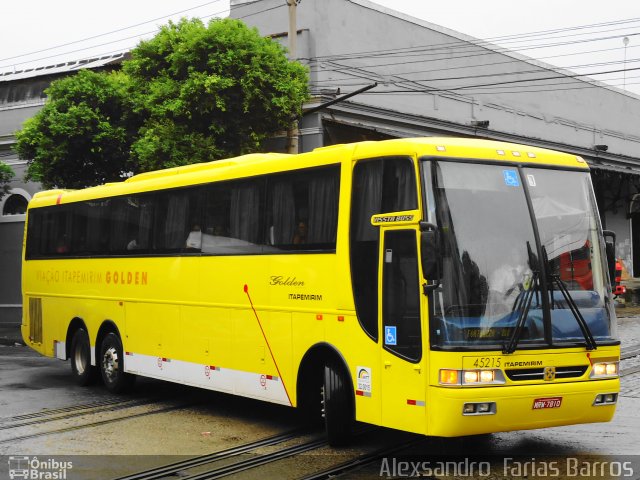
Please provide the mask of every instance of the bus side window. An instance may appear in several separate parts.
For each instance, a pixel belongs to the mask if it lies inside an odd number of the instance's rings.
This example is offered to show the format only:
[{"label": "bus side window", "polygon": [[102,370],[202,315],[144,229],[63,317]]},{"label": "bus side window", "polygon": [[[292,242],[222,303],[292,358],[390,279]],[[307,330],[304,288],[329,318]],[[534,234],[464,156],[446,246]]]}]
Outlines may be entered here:
[{"label": "bus side window", "polygon": [[248,180],[222,182],[209,185],[205,188],[203,211],[202,253],[211,254],[240,254],[261,253],[266,242],[264,238],[264,178],[256,178]]},{"label": "bus side window", "polygon": [[199,203],[200,189],[193,188],[162,192],[158,194],[156,203],[154,229],[154,243],[153,248],[154,252],[174,252],[186,250],[186,242],[193,224],[197,222],[199,215]]},{"label": "bus side window", "polygon": [[330,166],[267,176],[268,184],[267,221],[270,226],[267,233],[267,243],[283,250],[335,250],[337,231],[339,188],[339,166]]}]

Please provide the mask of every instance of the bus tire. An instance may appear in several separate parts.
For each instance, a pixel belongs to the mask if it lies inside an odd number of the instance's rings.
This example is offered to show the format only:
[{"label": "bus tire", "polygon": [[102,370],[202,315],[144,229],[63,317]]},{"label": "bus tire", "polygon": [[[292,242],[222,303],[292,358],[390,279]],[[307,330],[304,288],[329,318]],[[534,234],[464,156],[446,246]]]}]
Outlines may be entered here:
[{"label": "bus tire", "polygon": [[342,446],[348,443],[351,437],[353,428],[355,421],[354,416],[353,393],[350,391],[349,382],[340,368],[332,363],[328,363],[324,369],[324,379],[322,391],[323,412],[324,416],[326,433],[329,445],[334,446]]},{"label": "bus tire", "polygon": [[104,338],[101,344],[99,360],[100,370],[104,384],[108,391],[115,393],[123,393],[131,388],[135,380],[135,375],[124,372],[124,360],[122,343],[119,337],[116,333],[110,332]]},{"label": "bus tire", "polygon": [[97,376],[97,371],[95,367],[91,365],[91,354],[89,338],[87,331],[82,328],[78,328],[75,332],[72,338],[70,352],[70,359],[72,374],[76,383],[81,386],[87,386],[94,382]]}]

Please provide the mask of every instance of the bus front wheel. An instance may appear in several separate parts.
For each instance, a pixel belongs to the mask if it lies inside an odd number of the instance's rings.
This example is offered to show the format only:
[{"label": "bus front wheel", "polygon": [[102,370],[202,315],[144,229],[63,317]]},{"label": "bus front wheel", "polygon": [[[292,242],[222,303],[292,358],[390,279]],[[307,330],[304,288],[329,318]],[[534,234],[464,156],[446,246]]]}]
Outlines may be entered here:
[{"label": "bus front wheel", "polygon": [[101,344],[100,351],[100,370],[106,389],[113,393],[121,393],[126,391],[134,384],[135,376],[124,371],[124,362],[122,342],[116,333],[110,332],[104,338]]},{"label": "bus front wheel", "polygon": [[342,369],[331,363],[324,366],[324,379],[322,387],[322,401],[323,413],[328,442],[332,446],[341,446],[346,444],[350,439],[355,421],[354,416],[353,394],[349,386],[349,382],[342,370]]},{"label": "bus front wheel", "polygon": [[89,338],[86,330],[79,328],[74,334],[72,338],[70,354],[71,365],[72,373],[77,384],[81,386],[86,386],[91,384],[96,378],[96,369],[91,364],[91,358]]}]

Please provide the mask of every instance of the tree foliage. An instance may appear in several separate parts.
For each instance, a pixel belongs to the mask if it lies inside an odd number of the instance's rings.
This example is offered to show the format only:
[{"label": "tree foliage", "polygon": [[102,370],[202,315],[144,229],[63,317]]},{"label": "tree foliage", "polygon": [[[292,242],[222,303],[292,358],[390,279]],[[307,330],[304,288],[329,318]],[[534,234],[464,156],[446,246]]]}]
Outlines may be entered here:
[{"label": "tree foliage", "polygon": [[302,104],[308,96],[306,69],[300,64],[289,62],[282,47],[270,39],[261,37],[255,29],[249,29],[241,21],[228,19],[211,21],[206,27],[200,20],[184,20],[167,25],[152,39],[139,45],[132,53],[132,59],[124,64],[123,69],[132,79],[136,111],[145,118],[145,122],[132,148],[134,156],[144,170],[189,163],[212,160],[257,150],[265,137],[274,132],[287,128],[293,116],[299,114]]},{"label": "tree foliage", "polygon": [[55,81],[47,91],[48,100],[44,108],[25,124],[17,136],[17,149],[20,157],[30,161],[27,176],[48,186],[75,188],[121,179],[124,174],[218,159],[259,150],[265,138],[290,125],[292,119],[300,114],[302,104],[308,97],[308,76],[305,66],[287,60],[284,48],[235,19],[214,19],[206,25],[197,19],[183,20],[163,26],[155,37],[138,45],[118,73],[95,73],[83,71],[74,76]]},{"label": "tree foliage", "polygon": [[8,187],[8,182],[13,178],[14,174],[13,170],[5,163],[0,161],[0,199],[7,193]]},{"label": "tree foliage", "polygon": [[23,129],[16,134],[17,142],[16,149],[20,158],[29,160],[27,178],[41,182],[47,189],[56,186],[68,188],[80,188],[118,179],[131,168],[129,152],[135,130],[132,112],[132,104],[128,95],[128,77],[120,73],[96,73],[84,69],[75,75],[52,82],[46,93],[49,99],[41,111],[24,123]]}]

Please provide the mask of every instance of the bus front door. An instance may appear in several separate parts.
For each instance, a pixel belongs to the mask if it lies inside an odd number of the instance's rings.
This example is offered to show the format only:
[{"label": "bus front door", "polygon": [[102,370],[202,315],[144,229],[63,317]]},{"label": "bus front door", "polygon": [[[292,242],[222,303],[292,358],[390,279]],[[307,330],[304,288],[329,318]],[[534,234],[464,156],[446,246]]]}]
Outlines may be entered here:
[{"label": "bus front door", "polygon": [[427,372],[422,340],[421,301],[417,249],[418,231],[411,229],[381,229],[382,239],[380,287],[382,333],[381,372],[381,419],[384,426],[420,433],[426,433],[426,384]]}]

